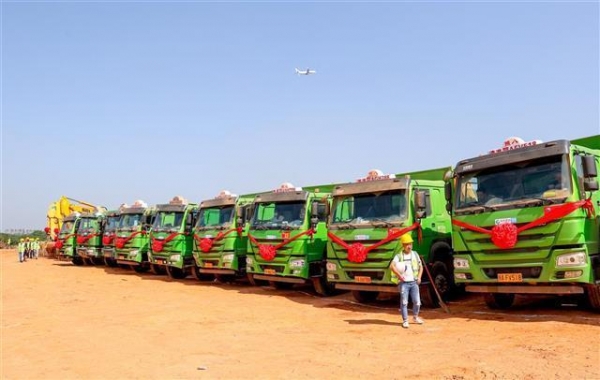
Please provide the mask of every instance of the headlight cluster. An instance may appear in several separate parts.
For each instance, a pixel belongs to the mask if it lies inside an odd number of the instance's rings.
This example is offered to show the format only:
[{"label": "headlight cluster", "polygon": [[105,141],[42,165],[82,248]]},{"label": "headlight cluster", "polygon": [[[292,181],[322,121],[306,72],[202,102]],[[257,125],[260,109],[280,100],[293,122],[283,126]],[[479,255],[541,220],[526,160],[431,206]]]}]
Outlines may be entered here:
[{"label": "headlight cluster", "polygon": [[233,262],[234,256],[233,254],[227,254],[222,256],[222,260],[224,263],[227,262]]},{"label": "headlight cluster", "polygon": [[253,259],[250,257],[246,257],[246,264],[249,265],[253,265]]},{"label": "headlight cluster", "polygon": [[290,264],[290,268],[300,268],[304,267],[305,263],[305,260],[301,259],[299,260],[294,260],[290,261],[289,266]]},{"label": "headlight cluster", "polygon": [[181,255],[179,254],[175,255],[171,255],[169,259],[172,262],[176,262],[180,261],[181,257]]},{"label": "headlight cluster", "polygon": [[326,270],[329,271],[336,271],[337,269],[337,267],[335,263],[331,262],[327,262],[326,265]]},{"label": "headlight cluster", "polygon": [[585,265],[586,263],[586,256],[584,252],[575,252],[577,253],[564,254],[556,257],[556,265],[557,267]]},{"label": "headlight cluster", "polygon": [[130,258],[134,258],[138,255],[139,251],[140,250],[133,250],[129,252],[128,255]]},{"label": "headlight cluster", "polygon": [[454,258],[453,260],[453,264],[455,269],[469,269],[470,267],[469,261],[467,259],[459,258]]}]

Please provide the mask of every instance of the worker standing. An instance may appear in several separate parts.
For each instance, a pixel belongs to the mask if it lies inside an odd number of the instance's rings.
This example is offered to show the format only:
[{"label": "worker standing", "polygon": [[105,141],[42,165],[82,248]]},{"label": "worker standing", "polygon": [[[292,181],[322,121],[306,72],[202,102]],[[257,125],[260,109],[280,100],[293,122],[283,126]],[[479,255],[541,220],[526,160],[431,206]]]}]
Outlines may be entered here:
[{"label": "worker standing", "polygon": [[22,263],[25,259],[24,254],[25,256],[25,243],[23,238],[22,237],[19,241],[17,249],[18,249],[18,254],[20,263],[21,261]]}]

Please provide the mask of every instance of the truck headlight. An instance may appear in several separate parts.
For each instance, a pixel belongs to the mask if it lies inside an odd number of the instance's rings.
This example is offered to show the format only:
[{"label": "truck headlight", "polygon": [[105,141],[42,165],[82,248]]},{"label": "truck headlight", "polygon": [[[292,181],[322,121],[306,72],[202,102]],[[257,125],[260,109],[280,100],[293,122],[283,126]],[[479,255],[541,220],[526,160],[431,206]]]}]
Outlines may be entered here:
[{"label": "truck headlight", "polygon": [[467,269],[471,268],[470,267],[469,261],[467,259],[459,258],[454,258],[453,261],[454,268]]},{"label": "truck headlight", "polygon": [[337,269],[337,267],[335,263],[331,262],[327,262],[326,265],[326,270],[329,271],[336,271]]},{"label": "truck headlight", "polygon": [[573,266],[577,266],[586,264],[586,256],[584,252],[573,253],[560,255],[556,257],[556,267]]},{"label": "truck headlight", "polygon": [[140,250],[133,250],[128,253],[128,255],[129,257],[134,258],[138,255],[139,251]]},{"label": "truck headlight", "polygon": [[246,264],[249,265],[253,265],[253,259],[250,257],[246,257]]},{"label": "truck headlight", "polygon": [[290,264],[290,268],[300,268],[304,267],[305,263],[305,260],[301,259],[297,260],[294,260],[290,261],[289,266]]},{"label": "truck headlight", "polygon": [[232,262],[234,258],[234,254],[227,254],[222,256],[222,260],[224,263],[227,262]]},{"label": "truck headlight", "polygon": [[170,257],[170,261],[172,262],[176,262],[180,261],[181,257],[181,255],[179,254],[175,255],[171,255]]}]

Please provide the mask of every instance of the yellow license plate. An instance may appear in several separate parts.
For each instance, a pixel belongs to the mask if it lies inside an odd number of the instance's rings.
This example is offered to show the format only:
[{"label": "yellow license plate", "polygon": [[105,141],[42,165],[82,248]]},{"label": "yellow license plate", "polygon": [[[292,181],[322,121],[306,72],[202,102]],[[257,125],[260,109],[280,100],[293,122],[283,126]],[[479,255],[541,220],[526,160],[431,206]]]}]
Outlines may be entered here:
[{"label": "yellow license plate", "polygon": [[276,275],[276,271],[273,269],[265,269],[264,272],[265,274],[272,275]]},{"label": "yellow license plate", "polygon": [[213,266],[213,264],[211,263],[205,263],[205,267],[210,268],[214,267]]},{"label": "yellow license plate", "polygon": [[119,259],[125,259],[125,255],[119,255]]},{"label": "yellow license plate", "polygon": [[521,282],[523,281],[521,273],[498,273],[498,281],[501,282]]},{"label": "yellow license plate", "polygon": [[361,283],[371,283],[371,277],[365,276],[355,276],[355,281]]}]

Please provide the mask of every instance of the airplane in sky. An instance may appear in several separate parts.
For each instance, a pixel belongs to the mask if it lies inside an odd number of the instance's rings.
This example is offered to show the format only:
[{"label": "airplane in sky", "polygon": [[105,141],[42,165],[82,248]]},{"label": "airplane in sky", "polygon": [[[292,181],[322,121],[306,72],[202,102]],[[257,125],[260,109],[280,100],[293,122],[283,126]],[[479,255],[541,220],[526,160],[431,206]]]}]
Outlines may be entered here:
[{"label": "airplane in sky", "polygon": [[316,70],[312,70],[307,68],[306,70],[300,70],[297,68],[295,68],[295,70],[296,74],[301,75],[306,75],[315,74],[316,72]]}]

